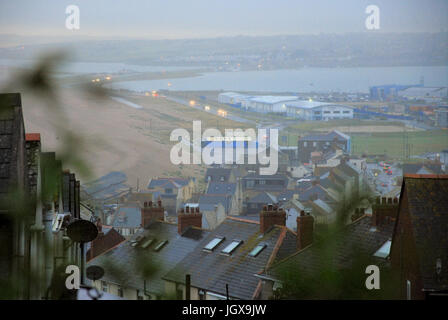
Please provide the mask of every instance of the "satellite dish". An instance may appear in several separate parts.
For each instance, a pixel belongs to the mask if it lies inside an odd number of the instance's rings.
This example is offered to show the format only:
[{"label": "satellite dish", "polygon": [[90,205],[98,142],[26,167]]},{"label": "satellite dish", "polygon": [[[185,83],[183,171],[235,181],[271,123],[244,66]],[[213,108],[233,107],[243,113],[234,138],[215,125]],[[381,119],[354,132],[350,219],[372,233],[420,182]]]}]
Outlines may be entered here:
[{"label": "satellite dish", "polygon": [[91,222],[87,220],[77,220],[67,225],[67,235],[72,241],[80,243],[84,243],[92,241],[96,238],[98,234],[98,230],[96,226]]},{"label": "satellite dish", "polygon": [[95,265],[91,265],[93,266],[89,266],[86,270],[86,274],[87,278],[93,281],[101,279],[104,275],[104,270],[102,267]]}]

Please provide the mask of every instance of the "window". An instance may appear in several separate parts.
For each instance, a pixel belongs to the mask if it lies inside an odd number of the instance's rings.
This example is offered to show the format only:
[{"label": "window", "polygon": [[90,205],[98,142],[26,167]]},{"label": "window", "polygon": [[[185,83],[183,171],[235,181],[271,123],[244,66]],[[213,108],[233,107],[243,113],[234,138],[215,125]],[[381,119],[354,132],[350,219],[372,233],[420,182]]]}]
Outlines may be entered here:
[{"label": "window", "polygon": [[203,249],[206,251],[210,251],[210,252],[214,250],[221,242],[225,240],[225,238],[223,237],[216,237],[207,244]]},{"label": "window", "polygon": [[349,114],[351,112],[349,111],[343,111],[344,114]]},{"label": "window", "polygon": [[335,114],[340,114],[340,111],[338,110],[332,112]]},{"label": "window", "polygon": [[172,194],[173,193],[173,189],[171,188],[166,188],[165,191],[166,194]]},{"label": "window", "polygon": [[168,243],[168,240],[164,240],[162,241],[158,244],[157,245],[154,249],[154,251],[158,252],[159,251]]},{"label": "window", "polygon": [[140,295],[140,291],[138,290],[136,290],[137,300],[144,300],[144,297]]},{"label": "window", "polygon": [[230,244],[225,247],[221,252],[223,254],[228,255],[232,254],[232,253],[237,247],[243,243],[243,241],[239,240],[233,240]]},{"label": "window", "polygon": [[148,239],[142,243],[141,248],[145,249],[146,248],[150,246],[154,241],[154,239]]},{"label": "window", "polygon": [[332,112],[328,111],[324,111],[324,114],[330,114]]},{"label": "window", "polygon": [[249,254],[250,255],[248,256],[255,257],[264,250],[267,246],[266,244],[260,244],[256,246]]},{"label": "window", "polygon": [[307,143],[306,140],[303,144],[304,147],[307,147]]},{"label": "window", "polygon": [[391,240],[389,240],[385,242],[374,254],[375,257],[386,258],[390,255],[389,254],[391,246]]},{"label": "window", "polygon": [[315,115],[319,115],[322,113],[319,111],[315,111],[314,113]]},{"label": "window", "polygon": [[411,300],[411,281],[409,280],[407,280],[406,283],[407,286],[406,287],[407,291],[406,289],[407,295],[407,300]]},{"label": "window", "polygon": [[119,287],[117,291],[118,292],[118,296],[121,297],[123,297],[123,288]]},{"label": "window", "polygon": [[101,283],[102,285],[102,289],[100,289],[104,292],[108,292],[108,286],[107,282],[103,281]]}]

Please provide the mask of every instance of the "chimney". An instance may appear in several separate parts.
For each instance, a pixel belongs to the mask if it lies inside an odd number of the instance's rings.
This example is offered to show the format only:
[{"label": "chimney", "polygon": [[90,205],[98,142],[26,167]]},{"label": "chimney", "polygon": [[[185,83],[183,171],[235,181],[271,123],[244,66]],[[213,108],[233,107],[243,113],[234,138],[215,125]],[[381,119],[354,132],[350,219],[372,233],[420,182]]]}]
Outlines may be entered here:
[{"label": "chimney", "polygon": [[146,202],[144,202],[144,206],[141,210],[141,226],[144,227],[152,220],[164,220],[164,209],[160,200],[158,202],[158,206],[155,206],[152,201]]},{"label": "chimney", "polygon": [[372,223],[374,227],[379,227],[392,221],[395,221],[398,213],[398,198],[391,198],[381,197],[383,198],[378,197],[375,204],[372,207]]},{"label": "chimney", "polygon": [[297,249],[300,250],[308,246],[313,243],[314,223],[314,219],[308,212],[307,214],[302,210],[297,218],[297,242],[296,240]]},{"label": "chimney", "polygon": [[273,226],[276,225],[285,226],[286,224],[286,214],[284,210],[280,208],[276,205],[269,204],[269,205],[263,207],[263,209],[260,214],[260,232],[264,234],[266,232]]},{"label": "chimney", "polygon": [[200,213],[199,208],[200,207],[193,208],[189,208],[188,205],[185,209],[185,213],[183,207],[180,211],[178,215],[178,233],[181,234],[190,226],[195,227],[202,228],[202,213]]}]

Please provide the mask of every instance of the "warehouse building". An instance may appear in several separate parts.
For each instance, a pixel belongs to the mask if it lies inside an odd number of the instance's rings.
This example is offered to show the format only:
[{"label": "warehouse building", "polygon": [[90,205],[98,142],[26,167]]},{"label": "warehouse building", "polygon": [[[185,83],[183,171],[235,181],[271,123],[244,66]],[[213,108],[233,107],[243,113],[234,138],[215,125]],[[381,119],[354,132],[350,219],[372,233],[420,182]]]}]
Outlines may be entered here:
[{"label": "warehouse building", "polygon": [[263,113],[286,113],[286,103],[289,102],[296,101],[298,98],[295,96],[256,96],[251,98],[243,100],[241,106],[248,111]]},{"label": "warehouse building", "polygon": [[353,108],[351,107],[338,104],[315,101],[301,100],[290,102],[286,102],[286,112],[287,116],[296,118],[302,120],[320,120],[347,119],[353,119]]},{"label": "warehouse building", "polygon": [[218,102],[223,104],[227,104],[241,106],[243,100],[246,100],[252,98],[252,96],[247,95],[234,92],[223,92],[225,93],[220,93],[218,96]]}]

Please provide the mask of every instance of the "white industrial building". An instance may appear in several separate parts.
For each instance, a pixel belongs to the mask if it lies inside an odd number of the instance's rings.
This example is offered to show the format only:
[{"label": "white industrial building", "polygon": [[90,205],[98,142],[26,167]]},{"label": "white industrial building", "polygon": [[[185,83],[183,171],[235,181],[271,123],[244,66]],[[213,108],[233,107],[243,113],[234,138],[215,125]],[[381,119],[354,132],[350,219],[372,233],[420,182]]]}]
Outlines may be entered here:
[{"label": "white industrial building", "polygon": [[286,103],[299,99],[295,96],[256,96],[249,99],[243,100],[241,106],[248,111],[252,111],[262,113],[286,113]]},{"label": "white industrial building", "polygon": [[252,96],[247,95],[234,92],[223,92],[225,93],[220,93],[218,96],[218,101],[219,103],[236,105],[238,104],[242,104],[243,101],[252,98]]},{"label": "white industrial building", "polygon": [[297,100],[299,101],[287,102],[286,105],[286,112],[287,116],[292,117],[303,120],[319,120],[346,119],[353,119],[353,107],[337,104],[324,102],[303,100]]}]

